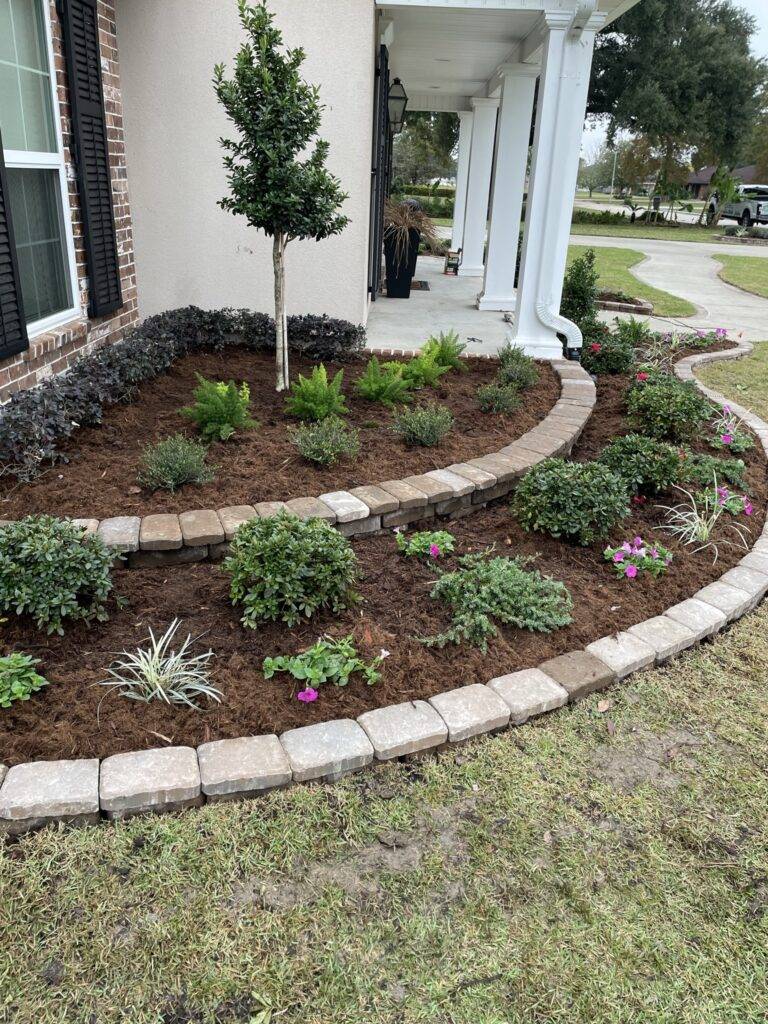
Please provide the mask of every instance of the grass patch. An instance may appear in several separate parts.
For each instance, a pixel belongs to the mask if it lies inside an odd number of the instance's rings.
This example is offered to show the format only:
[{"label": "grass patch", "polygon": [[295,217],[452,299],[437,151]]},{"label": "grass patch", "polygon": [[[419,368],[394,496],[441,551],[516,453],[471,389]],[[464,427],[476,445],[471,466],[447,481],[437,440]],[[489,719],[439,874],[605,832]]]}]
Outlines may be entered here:
[{"label": "grass patch", "polygon": [[[595,247],[596,267],[599,274],[599,284],[602,290],[618,291],[652,302],[656,315],[682,317],[695,315],[695,307],[688,301],[639,281],[631,272],[630,268],[638,264],[645,258],[642,252],[628,249]],[[569,248],[568,264],[587,251],[587,247],[572,244]]]},{"label": "grass patch", "polygon": [[713,643],[662,670],[643,674],[611,691],[606,713],[598,695],[519,730],[443,753],[439,758],[367,772],[331,787],[296,787],[250,803],[209,806],[196,812],[81,830],[47,830],[0,848],[0,929],[5,938],[0,966],[0,1016],[17,1024],[264,1021],[273,1024],[525,1024],[750,1024],[763,1018],[768,990],[766,954],[768,803],[768,606]]},{"label": "grass patch", "polygon": [[706,384],[729,396],[750,409],[763,418],[768,418],[768,341],[755,344],[753,354],[738,360],[717,362],[706,366],[697,371],[697,376]]},{"label": "grass patch", "polygon": [[714,258],[722,265],[719,275],[722,280],[737,287],[762,297],[768,298],[768,259],[757,257],[722,255],[718,255]]},{"label": "grass patch", "polygon": [[716,237],[723,230],[691,225],[681,225],[676,228],[665,225],[628,224],[622,225],[572,224],[571,235],[583,235],[621,237],[648,238],[669,241],[703,242],[712,243],[717,241]]}]

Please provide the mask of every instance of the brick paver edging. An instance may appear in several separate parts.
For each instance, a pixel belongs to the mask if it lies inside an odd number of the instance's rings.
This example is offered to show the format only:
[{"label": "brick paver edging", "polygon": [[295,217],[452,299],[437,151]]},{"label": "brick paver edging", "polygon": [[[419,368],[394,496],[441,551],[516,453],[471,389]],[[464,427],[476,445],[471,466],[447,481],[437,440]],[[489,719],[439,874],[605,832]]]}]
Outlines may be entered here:
[{"label": "brick paver edging", "polygon": [[[528,669],[444,692],[432,698],[366,711],[355,720],[334,720],[287,731],[281,735],[255,736],[206,743],[197,748],[173,747],[113,755],[108,758],[26,763],[7,770],[0,765],[0,832],[19,834],[52,822],[82,824],[146,813],[172,811],[213,801],[251,797],[294,783],[317,780],[329,782],[366,766],[428,751],[517,725],[610,685],[647,666],[659,664],[717,632],[756,606],[768,591],[768,523],[749,554],[723,576],[659,616]],[[717,359],[737,358],[753,350],[746,342],[735,349],[685,358],[675,368],[680,379],[693,380],[693,366]],[[731,406],[753,429],[768,455],[768,423],[731,402]],[[724,397],[694,381],[707,396],[722,403]]]},{"label": "brick paver edging", "polygon": [[[535,427],[510,444],[491,454],[421,474],[313,496],[212,509],[201,509],[175,514],[155,514],[144,516],[117,516],[101,520],[84,516],[73,520],[90,532],[96,532],[130,568],[148,568],[223,558],[238,527],[252,517],[272,515],[284,508],[303,518],[322,518],[348,537],[368,535],[387,529],[428,520],[438,516],[457,518],[513,491],[519,478],[531,467],[546,458],[569,453],[587,423],[596,402],[596,388],[588,373],[576,362],[553,360],[551,364],[561,381],[561,395],[546,417]],[[371,348],[372,353],[389,356],[414,356],[417,352]]]}]

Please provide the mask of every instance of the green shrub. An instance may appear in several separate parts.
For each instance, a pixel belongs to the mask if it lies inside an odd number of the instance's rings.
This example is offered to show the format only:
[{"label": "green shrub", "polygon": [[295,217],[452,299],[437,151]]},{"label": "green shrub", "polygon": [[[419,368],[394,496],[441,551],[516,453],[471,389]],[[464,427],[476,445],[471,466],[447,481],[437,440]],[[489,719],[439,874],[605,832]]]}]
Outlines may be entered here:
[{"label": "green shrub", "polygon": [[317,421],[333,416],[340,417],[348,412],[342,390],[344,370],[339,370],[330,382],[324,364],[319,366],[314,367],[309,378],[299,375],[298,380],[293,383],[286,404],[286,411],[296,418],[307,421]]},{"label": "green shrub", "polygon": [[486,651],[488,639],[499,635],[494,619],[503,624],[543,632],[550,632],[571,623],[572,600],[567,588],[560,582],[524,568],[526,560],[502,557],[489,558],[482,553],[465,556],[459,560],[460,569],[442,575],[435,585],[430,596],[447,604],[453,613],[452,625],[444,632],[425,641],[428,646],[444,647],[449,643],[458,644],[465,641]]},{"label": "green shrub", "polygon": [[530,469],[522,479],[514,495],[512,509],[520,524],[526,531],[537,531],[585,545],[598,538],[606,536],[618,521],[629,514],[627,489],[623,479],[599,462],[577,463],[551,458]]},{"label": "green shrub", "polygon": [[466,369],[461,357],[466,348],[466,344],[460,341],[458,333],[453,330],[447,333],[441,332],[436,336],[431,336],[425,344],[422,350],[423,354],[434,357],[435,362],[440,366],[455,370],[462,371]]},{"label": "green shrub", "polygon": [[633,348],[643,348],[653,342],[654,334],[645,322],[636,320],[632,315],[627,319],[614,318],[614,334],[623,340]]},{"label": "green shrub", "polygon": [[262,670],[265,679],[269,679],[279,672],[287,672],[307,688],[315,689],[326,681],[342,687],[348,685],[351,675],[359,672],[367,684],[371,685],[379,681],[381,674],[378,670],[387,655],[386,650],[378,657],[367,663],[360,658],[351,635],[338,639],[327,637],[321,638],[312,646],[298,655],[290,656],[269,657],[264,660]]},{"label": "green shrub", "polygon": [[430,447],[439,444],[450,430],[453,423],[453,417],[449,409],[436,403],[431,403],[410,409],[406,409],[396,415],[393,428],[409,445]]},{"label": "green shrub", "polygon": [[103,621],[107,618],[105,603],[112,588],[111,571],[114,555],[97,535],[85,534],[82,528],[51,516],[29,516],[0,528],[0,611],[32,616],[38,628],[63,635],[65,623]]},{"label": "green shrub", "polygon": [[323,609],[337,613],[357,598],[351,588],[358,574],[356,557],[348,540],[325,521],[317,519],[303,520],[285,511],[272,517],[251,519],[238,529],[232,542],[230,556],[223,562],[223,569],[231,575],[231,601],[244,607],[243,624],[254,629],[264,621],[281,621],[291,626]]},{"label": "green shrub", "polygon": [[396,540],[398,551],[407,557],[416,557],[422,559],[436,559],[451,554],[455,547],[455,537],[447,531],[423,531],[415,533],[408,537],[401,533],[397,533]]},{"label": "green shrub", "polygon": [[629,434],[615,440],[604,449],[598,460],[622,478],[631,493],[652,494],[665,490],[680,480],[681,460],[679,449],[665,442],[637,434]]},{"label": "green shrub", "polygon": [[398,368],[394,370],[392,363],[382,366],[376,356],[372,356],[367,364],[365,372],[357,381],[355,385],[357,394],[366,401],[377,402],[390,407],[410,401],[410,382],[404,379],[402,375],[402,364],[396,364]]},{"label": "green shrub", "polygon": [[478,387],[476,398],[480,409],[484,413],[508,414],[517,410],[522,402],[518,388],[512,385],[494,382]]},{"label": "green shrub", "polygon": [[402,377],[415,389],[422,389],[426,387],[435,387],[440,377],[449,372],[450,367],[437,362],[436,353],[423,350],[420,354],[405,364],[394,364],[402,366]]},{"label": "green shrub", "polygon": [[643,433],[653,437],[675,441],[687,440],[700,432],[712,413],[709,404],[691,383],[683,382],[671,377],[658,381],[630,387],[627,403],[630,424]]},{"label": "green shrub", "polygon": [[498,357],[500,365],[497,377],[500,384],[513,386],[520,390],[524,390],[534,385],[539,380],[539,371],[533,358],[525,354],[521,349],[513,347],[510,343],[506,343],[498,352]]},{"label": "green shrub", "polygon": [[606,332],[597,336],[585,337],[581,355],[581,364],[589,372],[596,375],[605,374],[625,374],[631,371],[635,362],[634,347],[628,337],[617,334]]},{"label": "green shrub", "polygon": [[746,466],[743,460],[739,459],[722,458],[705,454],[696,454],[687,449],[683,449],[680,470],[680,482],[696,486],[707,487],[712,486],[715,479],[719,482],[726,482],[738,487],[744,487]]},{"label": "green shrub", "polygon": [[14,653],[8,656],[0,657],[0,708],[9,708],[13,702],[28,700],[32,694],[49,685],[49,681],[35,671],[35,667],[39,664],[39,659],[19,653]]},{"label": "green shrub", "polygon": [[194,405],[182,409],[181,413],[195,423],[206,441],[225,441],[238,430],[250,428],[258,424],[249,416],[250,400],[250,388],[244,381],[238,389],[232,380],[226,383],[209,380],[196,373],[198,386],[193,393],[195,401]]},{"label": "green shrub", "polygon": [[207,448],[204,444],[193,441],[180,434],[175,434],[155,444],[146,447],[142,456],[138,477],[139,484],[150,490],[166,490],[173,492],[185,484],[207,484],[213,480],[214,472],[206,463]]},{"label": "green shrub", "polygon": [[325,466],[334,464],[344,457],[355,457],[360,449],[359,432],[337,417],[329,417],[318,422],[304,423],[289,431],[291,441],[298,449],[301,455],[309,461]]},{"label": "green shrub", "polygon": [[585,336],[591,334],[593,326],[600,323],[597,316],[598,284],[599,276],[595,266],[595,250],[589,249],[581,256],[573,260],[566,271],[563,284],[563,291],[560,310],[561,315],[578,325]]}]

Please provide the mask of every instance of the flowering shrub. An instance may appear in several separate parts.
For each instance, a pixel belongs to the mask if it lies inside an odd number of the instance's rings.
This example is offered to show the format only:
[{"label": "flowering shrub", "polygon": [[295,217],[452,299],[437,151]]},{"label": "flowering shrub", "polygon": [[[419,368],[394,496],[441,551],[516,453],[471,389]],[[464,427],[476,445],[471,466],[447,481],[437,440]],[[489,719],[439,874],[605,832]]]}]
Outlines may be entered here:
[{"label": "flowering shrub", "polygon": [[712,421],[712,429],[713,435],[709,443],[715,449],[728,451],[735,454],[741,454],[751,449],[754,445],[754,441],[751,435],[741,428],[743,421],[734,414],[730,406],[725,404]]},{"label": "flowering shrub", "polygon": [[641,572],[648,572],[655,578],[666,572],[673,557],[670,551],[661,545],[644,541],[642,537],[638,536],[631,541],[626,541],[617,547],[609,547],[605,549],[604,556],[613,566],[617,576],[632,579],[636,578]]},{"label": "flowering shrub", "polygon": [[396,536],[396,543],[399,551],[406,556],[435,560],[450,554],[455,550],[455,539],[452,534],[446,531],[425,531],[416,533],[407,538],[399,531]]},{"label": "flowering shrub", "polygon": [[679,450],[668,443],[636,434],[629,434],[615,440],[603,450],[598,461],[612,470],[624,480],[630,492],[650,494],[662,491],[678,481],[680,470],[681,459]]},{"label": "flowering shrub", "polygon": [[728,512],[732,515],[737,516],[743,514],[747,516],[753,516],[754,509],[749,496],[745,494],[740,495],[732,492],[727,487],[715,485],[715,491],[718,503]]},{"label": "flowering shrub", "polygon": [[633,343],[626,335],[607,333],[602,337],[586,340],[582,350],[581,363],[588,372],[595,374],[615,374],[628,373],[632,369],[635,360]]},{"label": "flowering shrub", "polygon": [[709,331],[700,330],[684,334],[680,337],[684,347],[701,348],[707,348],[720,342],[728,340],[728,334],[727,329],[720,327]]},{"label": "flowering shrub", "polygon": [[382,677],[379,668],[390,652],[383,649],[378,657],[366,664],[359,656],[353,642],[353,636],[337,639],[327,637],[321,638],[311,647],[296,656],[266,657],[261,668],[265,679],[269,679],[279,672],[285,672],[304,684],[304,688],[296,697],[301,701],[308,704],[318,698],[317,688],[323,683],[330,682],[338,686],[346,686],[354,673],[360,673],[368,686],[375,683]]},{"label": "flowering shrub", "polygon": [[521,481],[513,498],[512,509],[521,526],[528,531],[538,531],[586,545],[608,533],[619,520],[629,514],[629,503],[627,487],[621,477],[600,462],[576,463],[553,458],[545,460],[527,472]]},{"label": "flowering shrub", "polygon": [[648,436],[675,441],[686,440],[699,433],[710,415],[711,406],[692,384],[668,376],[655,382],[649,382],[633,386],[628,391],[627,402],[630,424]]}]

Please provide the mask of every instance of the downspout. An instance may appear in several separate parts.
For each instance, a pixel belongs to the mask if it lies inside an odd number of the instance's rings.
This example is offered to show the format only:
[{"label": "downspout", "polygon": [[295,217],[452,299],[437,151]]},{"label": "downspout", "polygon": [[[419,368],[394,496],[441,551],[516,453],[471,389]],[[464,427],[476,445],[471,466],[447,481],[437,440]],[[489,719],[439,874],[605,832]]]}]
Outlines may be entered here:
[{"label": "downspout", "polygon": [[[540,300],[535,306],[537,318],[543,326],[566,337],[566,350],[581,349],[583,345],[583,336],[579,326],[553,309],[554,298],[547,300]],[[582,34],[597,5],[597,0],[581,0],[576,10],[568,34],[578,39]],[[560,99],[560,93],[565,85],[561,66],[558,84],[558,114],[561,108]]]}]

